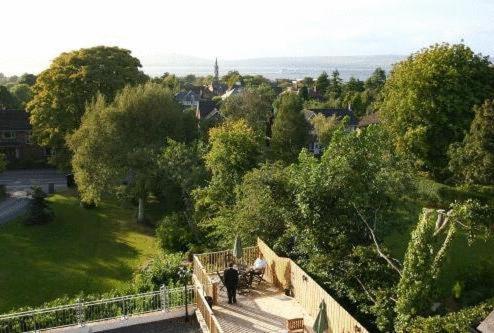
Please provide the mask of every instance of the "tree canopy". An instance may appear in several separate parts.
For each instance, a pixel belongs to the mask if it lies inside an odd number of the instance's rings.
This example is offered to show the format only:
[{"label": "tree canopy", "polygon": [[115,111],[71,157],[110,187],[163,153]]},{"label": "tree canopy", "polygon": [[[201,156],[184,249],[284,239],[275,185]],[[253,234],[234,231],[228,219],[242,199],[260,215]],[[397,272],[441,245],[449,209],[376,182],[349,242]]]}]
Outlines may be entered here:
[{"label": "tree canopy", "polygon": [[68,143],[74,154],[72,164],[76,181],[83,201],[99,203],[104,193],[115,194],[117,188],[126,182],[131,190],[139,199],[144,199],[156,184],[157,157],[165,145],[167,137],[181,142],[187,140],[184,129],[190,124],[184,124],[184,116],[172,93],[158,84],[148,83],[134,87],[127,86],[118,94],[113,102],[106,102],[105,96],[99,95],[95,101],[88,106],[87,111],[82,120],[82,125],[69,139]]},{"label": "tree canopy", "polygon": [[475,116],[469,131],[462,142],[452,146],[449,152],[450,160],[449,165],[450,169],[458,180],[470,183],[475,183],[487,185],[494,184],[494,100],[487,100],[483,105],[474,107]]},{"label": "tree canopy", "polygon": [[55,148],[54,162],[58,167],[67,168],[70,161],[70,157],[65,148],[65,136],[73,133],[81,124],[81,120],[85,111],[86,104],[91,102],[99,92],[108,101],[112,101],[118,91],[128,85],[133,85],[145,81],[145,76],[139,69],[141,65],[138,59],[131,56],[130,51],[116,47],[99,46],[63,53],[54,59],[50,67],[39,75],[33,88],[34,92],[34,97],[27,107],[31,115],[30,120],[33,127],[33,136],[41,145]]},{"label": "tree canopy", "polygon": [[475,53],[468,47],[462,44],[451,45],[447,44],[437,44],[412,55],[394,67],[387,80],[383,92],[383,100],[380,106],[381,116],[385,125],[393,135],[396,147],[400,151],[413,156],[419,169],[427,172],[439,179],[446,177],[448,164],[447,151],[451,144],[462,140],[473,118],[472,107],[482,102],[494,93],[494,71],[487,57]]},{"label": "tree canopy", "polygon": [[308,123],[303,113],[303,106],[302,101],[296,94],[283,94],[275,103],[275,109],[276,111],[272,129],[271,145],[274,157],[287,162],[292,162],[297,158],[302,148],[306,147],[308,143],[309,129]]}]

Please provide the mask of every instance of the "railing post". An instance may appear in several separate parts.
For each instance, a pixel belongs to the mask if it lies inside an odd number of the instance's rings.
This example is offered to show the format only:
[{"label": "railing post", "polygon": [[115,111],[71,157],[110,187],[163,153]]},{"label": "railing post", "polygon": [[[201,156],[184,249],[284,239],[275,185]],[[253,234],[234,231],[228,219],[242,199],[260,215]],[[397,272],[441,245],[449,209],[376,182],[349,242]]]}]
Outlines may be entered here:
[{"label": "railing post", "polygon": [[164,284],[162,286],[161,284],[160,291],[161,309],[161,310],[163,313],[166,309],[166,288]]},{"label": "railing post", "polygon": [[77,299],[76,310],[76,315],[77,321],[79,326],[82,327],[84,326],[85,319],[84,308],[83,301],[82,303],[80,299]]},{"label": "railing post", "polygon": [[219,281],[218,283],[217,281],[212,283],[212,291],[213,305],[217,305],[218,303],[218,289]]}]

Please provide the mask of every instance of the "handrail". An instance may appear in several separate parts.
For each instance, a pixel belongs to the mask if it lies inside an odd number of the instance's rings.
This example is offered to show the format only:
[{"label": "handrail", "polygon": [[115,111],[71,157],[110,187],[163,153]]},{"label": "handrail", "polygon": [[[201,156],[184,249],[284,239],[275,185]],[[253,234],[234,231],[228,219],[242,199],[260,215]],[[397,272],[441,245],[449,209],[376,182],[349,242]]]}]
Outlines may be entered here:
[{"label": "handrail", "polygon": [[194,298],[193,294],[195,290],[193,286],[189,286],[185,289],[180,287],[167,289],[163,287],[158,291],[145,292],[139,294],[127,295],[85,302],[80,302],[58,306],[0,315],[0,333],[35,331],[78,325],[121,317],[127,317],[157,311],[170,310],[189,304],[193,304]]},{"label": "handrail", "polygon": [[224,333],[217,319],[201,291],[201,286],[196,285],[196,304],[197,308],[200,312],[203,317],[210,332],[211,333]]}]

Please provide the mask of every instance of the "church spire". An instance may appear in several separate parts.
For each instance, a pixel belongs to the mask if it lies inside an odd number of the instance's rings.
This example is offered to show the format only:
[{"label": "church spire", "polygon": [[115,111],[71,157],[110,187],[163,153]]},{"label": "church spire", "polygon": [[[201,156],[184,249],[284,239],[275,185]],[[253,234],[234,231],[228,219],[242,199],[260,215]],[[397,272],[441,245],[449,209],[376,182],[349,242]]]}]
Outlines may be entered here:
[{"label": "church spire", "polygon": [[219,81],[219,70],[217,58],[215,59],[214,72],[214,79],[215,81]]}]

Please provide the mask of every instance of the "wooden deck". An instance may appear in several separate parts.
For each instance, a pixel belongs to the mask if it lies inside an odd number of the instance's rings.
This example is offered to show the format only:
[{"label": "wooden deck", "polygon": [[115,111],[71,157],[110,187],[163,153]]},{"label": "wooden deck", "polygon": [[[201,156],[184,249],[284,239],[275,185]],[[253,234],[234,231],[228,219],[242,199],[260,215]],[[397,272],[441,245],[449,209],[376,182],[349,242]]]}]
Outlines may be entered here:
[{"label": "wooden deck", "polygon": [[282,291],[271,285],[264,281],[247,295],[237,295],[237,303],[229,305],[227,301],[226,288],[219,293],[219,304],[213,307],[213,311],[221,327],[225,333],[270,332],[287,332],[285,325],[287,319],[304,318],[304,323],[307,328],[312,327],[313,323],[313,319],[304,313],[302,306],[294,299],[285,295]]}]

